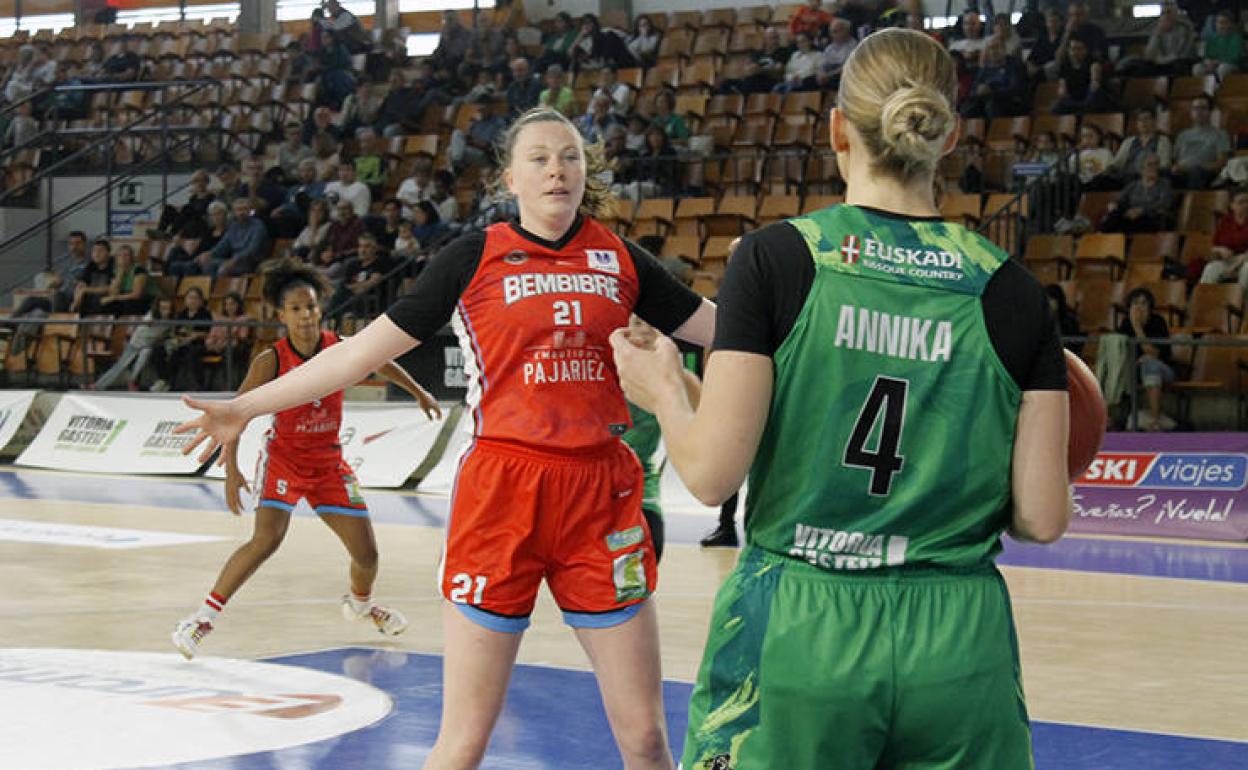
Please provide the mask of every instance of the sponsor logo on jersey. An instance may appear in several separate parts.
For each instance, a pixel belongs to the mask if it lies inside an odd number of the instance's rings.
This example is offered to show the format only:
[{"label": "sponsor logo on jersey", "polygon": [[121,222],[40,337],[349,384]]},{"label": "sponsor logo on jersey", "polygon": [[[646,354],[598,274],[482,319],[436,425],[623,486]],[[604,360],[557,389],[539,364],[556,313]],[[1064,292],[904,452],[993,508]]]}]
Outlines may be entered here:
[{"label": "sponsor logo on jersey", "polygon": [[817,568],[838,570],[863,570],[904,564],[909,539],[903,536],[847,531],[817,527],[796,523],[793,544],[790,548],[789,555],[806,561]]},{"label": "sponsor logo on jersey", "polygon": [[617,252],[613,250],[606,250],[586,249],[588,268],[617,275],[620,273],[620,265]]},{"label": "sponsor logo on jersey", "polygon": [[1160,489],[1240,490],[1248,486],[1248,455],[1210,452],[1185,453],[1171,452],[1100,452],[1083,475],[1075,483],[1080,486],[1125,487]]},{"label": "sponsor logo on jersey", "polygon": [[508,275],[503,278],[504,303],[508,305],[522,299],[549,294],[587,294],[605,297],[620,304],[619,287],[619,279],[612,276],[589,274],[551,273],[524,273]]},{"label": "sponsor logo on jersey", "polygon": [[842,261],[847,264],[856,264],[859,260],[861,250],[858,237],[851,234],[844,237],[840,250],[842,255]]},{"label": "sponsor logo on jersey", "polygon": [[843,263],[887,273],[915,278],[959,281],[963,279],[963,258],[961,254],[936,249],[914,248],[888,244],[868,236],[862,237],[855,234],[847,234],[843,239],[839,249]]},{"label": "sponsor logo on jersey", "polygon": [[514,250],[503,257],[503,261],[508,264],[517,265],[524,263],[528,259],[528,255],[524,252],[520,250]]}]

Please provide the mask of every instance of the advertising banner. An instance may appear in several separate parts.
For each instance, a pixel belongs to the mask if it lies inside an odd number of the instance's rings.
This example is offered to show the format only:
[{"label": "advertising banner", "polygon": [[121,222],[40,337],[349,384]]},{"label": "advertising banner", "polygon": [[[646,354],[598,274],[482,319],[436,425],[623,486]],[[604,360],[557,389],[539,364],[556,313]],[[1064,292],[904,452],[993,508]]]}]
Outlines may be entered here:
[{"label": "advertising banner", "polygon": [[[345,460],[355,470],[361,487],[382,488],[401,487],[418,465],[424,461],[443,427],[443,420],[431,421],[414,402],[382,404],[348,403],[344,406],[343,421],[340,437]],[[239,467],[250,481],[253,477],[270,419],[266,417],[252,420],[239,442]],[[215,465],[204,474],[211,478],[224,478],[224,469]]]},{"label": "advertising banner", "polygon": [[38,392],[37,390],[5,390],[0,392],[0,448],[6,446],[12,439],[23,422]]},{"label": "advertising banner", "polygon": [[17,465],[87,472],[163,474],[190,474],[199,467],[194,457],[184,457],[180,452],[190,438],[173,434],[173,428],[196,414],[176,397],[149,395],[142,396],[65,393],[36,437],[16,461]]},{"label": "advertising banner", "polygon": [[1086,473],[1074,485],[1075,512],[1070,532],[1245,541],[1248,535],[1248,433],[1108,433],[1102,449]]}]

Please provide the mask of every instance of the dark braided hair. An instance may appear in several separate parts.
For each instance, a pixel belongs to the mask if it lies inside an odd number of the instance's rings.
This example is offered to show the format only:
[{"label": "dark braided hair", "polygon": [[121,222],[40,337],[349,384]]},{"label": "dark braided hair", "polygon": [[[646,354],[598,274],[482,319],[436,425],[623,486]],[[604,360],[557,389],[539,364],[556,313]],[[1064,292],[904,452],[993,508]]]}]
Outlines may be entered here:
[{"label": "dark braided hair", "polygon": [[263,297],[274,309],[281,309],[285,295],[290,291],[297,288],[309,288],[316,292],[319,299],[328,296],[330,287],[320,272],[307,264],[291,259],[285,259],[263,272]]}]

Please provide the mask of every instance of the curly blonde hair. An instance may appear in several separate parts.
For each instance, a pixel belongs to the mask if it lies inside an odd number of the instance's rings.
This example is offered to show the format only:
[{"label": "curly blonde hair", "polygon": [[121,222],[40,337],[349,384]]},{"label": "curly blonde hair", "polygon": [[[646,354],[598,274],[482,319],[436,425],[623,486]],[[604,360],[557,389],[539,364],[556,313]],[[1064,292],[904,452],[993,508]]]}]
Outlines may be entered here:
[{"label": "curly blonde hair", "polygon": [[568,118],[558,111],[549,107],[535,107],[522,114],[508,129],[496,150],[499,161],[498,169],[489,181],[487,188],[492,195],[510,195],[504,180],[504,173],[512,163],[515,144],[521,131],[532,123],[551,122],[564,124],[576,137],[581,146],[585,164],[585,187],[579,210],[582,214],[593,217],[612,216],[615,212],[616,198],[602,177],[611,168],[606,160],[602,143],[586,144],[580,132]]}]

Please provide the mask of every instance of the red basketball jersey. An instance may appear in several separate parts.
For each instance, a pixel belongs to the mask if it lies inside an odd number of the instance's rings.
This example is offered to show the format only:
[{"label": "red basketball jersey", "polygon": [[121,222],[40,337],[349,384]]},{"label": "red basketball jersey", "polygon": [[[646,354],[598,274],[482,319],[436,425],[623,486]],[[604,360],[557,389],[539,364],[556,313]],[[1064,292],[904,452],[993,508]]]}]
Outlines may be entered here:
[{"label": "red basketball jersey", "polygon": [[544,450],[569,451],[602,445],[625,431],[630,421],[608,341],[611,331],[626,325],[639,293],[639,279],[626,245],[615,233],[589,218],[574,238],[557,251],[520,236],[509,224],[488,226],[481,262],[457,304],[452,324],[465,355],[465,371],[470,381],[467,403],[474,420],[474,434],[481,439],[536,445]]},{"label": "red basketball jersey", "polygon": [[[339,390],[323,398],[279,412],[273,418],[272,426],[269,430],[267,452],[298,460],[301,465],[335,465],[341,457],[339,438],[342,417],[343,391]],[[288,338],[282,338],[272,345],[278,359],[277,375],[282,376],[307,360],[296,351]],[[339,342],[340,338],[333,331],[322,331],[318,351]]]}]

